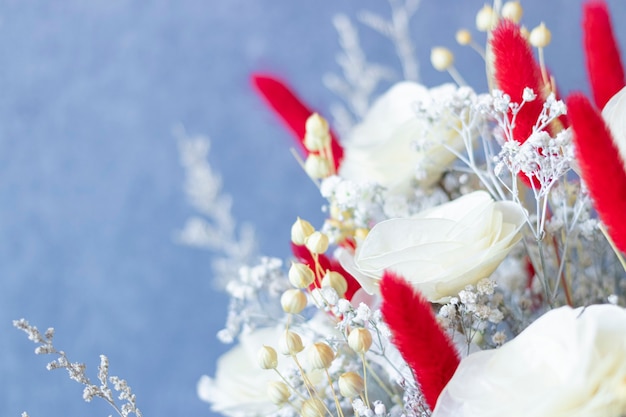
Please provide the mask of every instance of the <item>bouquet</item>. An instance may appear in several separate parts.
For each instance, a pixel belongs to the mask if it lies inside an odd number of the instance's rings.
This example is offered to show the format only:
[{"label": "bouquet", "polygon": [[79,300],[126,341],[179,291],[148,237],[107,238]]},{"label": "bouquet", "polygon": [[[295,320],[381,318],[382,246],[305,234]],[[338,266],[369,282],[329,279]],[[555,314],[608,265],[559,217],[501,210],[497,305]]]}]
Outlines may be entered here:
[{"label": "bouquet", "polygon": [[405,28],[418,3],[409,0],[395,4],[394,20],[386,22],[370,14],[362,20],[393,39],[408,79],[394,85],[369,105],[366,98],[385,71],[378,68],[358,74],[349,70],[364,63],[349,19],[336,20],[344,50],[341,59],[347,82],[331,76],[326,85],[344,96],[346,105],[335,108],[333,123],[309,109],[283,81],[269,74],[255,74],[252,79],[260,96],[294,134],[303,153],[295,155],[326,201],[326,221],[318,226],[298,217],[290,222],[293,257],[283,268],[282,260],[263,258],[257,263],[241,264],[237,274],[228,276],[226,288],[232,299],[225,328],[218,337],[236,345],[219,359],[216,377],[203,376],[198,385],[198,395],[226,416],[502,416],[626,416],[626,312],[623,308],[625,283],[626,213],[626,96],[624,72],[606,3],[590,0],[583,5],[584,50],[592,98],[576,92],[563,99],[558,92],[558,74],[551,74],[544,62],[544,51],[552,36],[543,23],[529,31],[521,24],[522,8],[517,0],[485,6],[476,15],[477,30],[485,33],[485,47],[480,47],[469,30],[459,30],[456,41],[473,48],[484,57],[489,90],[480,93],[467,86],[455,68],[453,54],[445,47],[433,47],[430,60],[436,69],[449,72],[455,82],[430,88],[410,80],[415,66]]}]

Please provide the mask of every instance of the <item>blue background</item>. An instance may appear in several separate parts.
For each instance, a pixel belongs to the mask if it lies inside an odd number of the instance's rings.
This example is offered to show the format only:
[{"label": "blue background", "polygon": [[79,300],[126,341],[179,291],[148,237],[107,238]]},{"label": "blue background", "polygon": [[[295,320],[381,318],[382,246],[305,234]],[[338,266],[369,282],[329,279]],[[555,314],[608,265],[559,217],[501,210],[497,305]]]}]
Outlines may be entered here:
[{"label": "blue background", "polygon": [[[105,416],[111,413],[102,400],[86,405],[81,398],[82,389],[61,371],[46,372],[46,358],[33,356],[34,345],[10,325],[13,319],[25,317],[41,328],[56,327],[56,342],[74,361],[84,361],[95,372],[100,352],[110,355],[112,373],[127,379],[137,395],[139,406],[146,416],[210,416],[209,406],[196,398],[195,385],[201,374],[213,374],[216,357],[226,349],[213,335],[224,323],[227,297],[213,290],[209,252],[177,245],[172,236],[194,212],[184,198],[182,169],[172,128],[181,123],[189,133],[211,136],[211,166],[223,176],[225,188],[234,198],[233,214],[238,221],[255,223],[263,254],[287,258],[289,225],[299,215],[321,224],[321,200],[288,151],[291,139],[250,88],[248,76],[254,70],[270,71],[287,79],[307,102],[324,113],[335,99],[321,84],[323,73],[339,70],[334,60],[339,48],[331,19],[337,11],[353,15],[366,8],[388,16],[388,3],[378,0],[142,0],[0,0],[0,416],[18,416],[26,409],[32,417],[79,415]],[[428,57],[431,46],[444,44],[456,50],[459,71],[479,90],[485,89],[482,63],[473,51],[455,46],[454,35],[459,27],[473,27],[475,14],[484,0],[424,0],[413,23],[413,36],[421,66],[421,81],[430,86],[450,80],[447,75],[431,70]],[[525,22],[532,27],[544,20],[553,32],[553,42],[546,51],[548,62],[564,92],[576,89],[587,91],[580,44],[580,0],[525,1]],[[359,30],[370,59],[384,61],[398,68],[389,41],[361,25]],[[611,0],[615,22],[626,17],[626,2]],[[626,25],[617,25],[618,38],[626,47]]]}]

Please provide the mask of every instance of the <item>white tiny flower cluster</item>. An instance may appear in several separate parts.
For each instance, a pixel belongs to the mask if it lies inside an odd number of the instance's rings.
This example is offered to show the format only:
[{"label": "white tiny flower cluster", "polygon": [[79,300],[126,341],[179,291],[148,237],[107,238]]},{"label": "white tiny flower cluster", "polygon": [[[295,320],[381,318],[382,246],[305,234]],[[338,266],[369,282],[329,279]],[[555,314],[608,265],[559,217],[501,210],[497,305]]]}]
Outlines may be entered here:
[{"label": "white tiny flower cluster", "polygon": [[[108,371],[109,367],[108,358],[104,355],[100,355],[100,364],[98,370],[98,378],[101,385],[92,384],[86,374],[86,366],[82,363],[78,363],[69,361],[64,351],[57,350],[53,344],[54,329],[50,328],[42,335],[36,327],[30,325],[25,319],[13,320],[13,326],[27,333],[29,340],[40,345],[36,349],[36,354],[55,354],[59,357],[47,365],[47,370],[59,369],[63,368],[67,370],[71,379],[84,385],[83,394],[83,399],[88,402],[97,397],[106,401],[117,413],[121,417],[127,417],[132,414],[136,417],[142,417],[141,411],[137,408],[136,399],[126,381],[114,376],[109,377]],[[112,383],[115,391],[119,393],[118,399],[124,401],[121,405],[117,404],[112,392],[108,385],[108,381]]]},{"label": "white tiny flower cluster", "polygon": [[284,262],[277,258],[262,257],[256,265],[251,266],[245,265],[240,268],[237,279],[233,279],[228,283],[226,288],[231,298],[225,328],[218,333],[218,338],[224,343],[232,343],[238,334],[242,331],[248,331],[262,325],[267,325],[273,322],[283,314],[279,303],[273,303],[272,300],[277,301],[284,290],[290,287],[282,267]]}]

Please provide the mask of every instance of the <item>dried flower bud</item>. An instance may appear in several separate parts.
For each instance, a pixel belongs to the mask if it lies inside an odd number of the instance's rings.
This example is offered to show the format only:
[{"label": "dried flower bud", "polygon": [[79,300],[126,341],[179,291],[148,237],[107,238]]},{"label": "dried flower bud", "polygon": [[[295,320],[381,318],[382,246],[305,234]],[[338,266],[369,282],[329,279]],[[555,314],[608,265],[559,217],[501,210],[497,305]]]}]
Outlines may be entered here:
[{"label": "dried flower bud", "polygon": [[320,179],[325,178],[331,175],[331,170],[330,161],[326,158],[319,155],[314,154],[310,154],[306,159],[304,168],[306,173],[313,179]]},{"label": "dried flower bud", "polygon": [[308,117],[306,121],[305,128],[306,132],[312,135],[317,136],[323,136],[329,134],[329,126],[327,120],[317,113],[313,113],[312,115]]},{"label": "dried flower bud", "polygon": [[286,330],[283,334],[279,341],[279,349],[282,354],[292,356],[290,355],[295,355],[300,352],[304,349],[302,341],[300,336],[296,333],[292,331]]},{"label": "dried flower bud", "polygon": [[358,374],[354,372],[346,372],[339,377],[338,382],[339,390],[342,396],[349,398],[358,397],[363,391],[365,386],[363,378]]},{"label": "dried flower bud", "polygon": [[329,146],[331,141],[330,134],[326,133],[326,134],[322,136],[318,136],[307,132],[304,138],[303,143],[306,149],[313,152],[317,152],[322,150]]},{"label": "dried flower bud", "polygon": [[520,23],[523,13],[523,9],[519,1],[515,0],[516,1],[509,1],[504,4],[501,10],[502,17],[510,20],[516,23]]},{"label": "dried flower bud", "polygon": [[257,356],[257,360],[259,365],[262,369],[275,369],[278,364],[277,354],[274,348],[264,345],[258,352]]},{"label": "dried flower bud", "polygon": [[530,36],[530,32],[528,30],[525,26],[522,26],[520,29],[520,33],[524,39],[528,40]]},{"label": "dried flower bud", "polygon": [[433,67],[439,71],[444,71],[451,67],[454,61],[454,57],[452,53],[449,49],[442,47],[436,47],[432,48],[430,57]]},{"label": "dried flower bud", "polygon": [[486,32],[491,30],[495,25],[497,21],[497,17],[492,7],[486,4],[479,11],[476,16],[476,26],[479,31]]},{"label": "dried flower bud", "polygon": [[314,282],[315,278],[315,274],[308,265],[294,262],[291,266],[288,273],[288,277],[290,282],[294,287],[299,288],[306,288]]},{"label": "dried flower bud", "polygon": [[307,221],[297,217],[297,219],[294,223],[291,228],[291,240],[294,244],[299,245],[304,245],[306,238],[312,234],[315,230],[311,224]]},{"label": "dried flower bud", "polygon": [[551,33],[544,23],[542,22],[539,26],[535,27],[530,33],[529,40],[530,44],[535,47],[540,48],[546,47],[551,41]]},{"label": "dried flower bud", "polygon": [[322,287],[332,287],[339,296],[339,297],[343,297],[347,291],[348,285],[346,280],[343,275],[337,272],[328,270],[322,279],[321,284]]},{"label": "dried flower bud", "polygon": [[319,342],[312,345],[309,349],[307,353],[307,358],[310,365],[312,369],[327,369],[331,364],[335,357],[335,353],[330,346],[323,342]]},{"label": "dried flower bud", "polygon": [[267,390],[267,394],[269,398],[274,404],[279,405],[285,404],[289,401],[290,393],[288,386],[284,382],[278,381],[273,381],[268,383]]},{"label": "dried flower bud", "polygon": [[305,294],[301,290],[297,289],[289,289],[284,292],[281,297],[281,305],[283,309],[286,313],[293,314],[298,314],[306,307],[307,303],[307,299]]},{"label": "dried flower bud", "polygon": [[361,354],[367,352],[371,346],[372,342],[372,337],[370,331],[364,328],[356,328],[351,331],[348,337],[348,343],[351,348],[356,352]]},{"label": "dried flower bud", "polygon": [[328,249],[329,243],[329,239],[325,234],[318,231],[314,231],[305,241],[305,245],[310,252],[316,254],[323,254]]},{"label": "dried flower bud", "polygon": [[309,398],[303,402],[301,408],[300,413],[302,417],[324,417],[325,413],[326,413],[324,405],[318,398]]},{"label": "dried flower bud", "polygon": [[466,29],[462,29],[456,32],[456,41],[461,45],[467,45],[471,43],[472,39],[471,33],[467,30]]}]

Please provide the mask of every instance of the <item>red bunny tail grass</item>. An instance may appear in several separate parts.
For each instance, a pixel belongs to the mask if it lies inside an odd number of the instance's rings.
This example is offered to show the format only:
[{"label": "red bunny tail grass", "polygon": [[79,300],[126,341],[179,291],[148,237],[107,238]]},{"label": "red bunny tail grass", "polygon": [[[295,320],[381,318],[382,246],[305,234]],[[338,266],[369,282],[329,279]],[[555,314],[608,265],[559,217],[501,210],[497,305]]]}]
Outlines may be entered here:
[{"label": "red bunny tail grass", "polygon": [[595,207],[601,219],[607,226],[608,232],[618,249],[626,253],[626,222],[624,222],[624,213],[626,213],[626,171],[620,158],[618,150],[614,143],[609,129],[606,125],[600,113],[583,94],[577,93],[570,96],[567,100],[567,110],[573,131],[576,148],[577,158],[580,164],[583,178],[595,203]]},{"label": "red bunny tail grass", "polygon": [[524,90],[527,87],[533,89],[538,99],[525,104],[516,117],[513,133],[514,139],[523,144],[531,134],[534,126],[543,108],[544,91],[540,68],[535,59],[528,41],[524,38],[518,25],[507,19],[502,19],[492,33],[491,45],[495,59],[494,63],[495,69],[495,78],[498,88],[510,96],[513,102],[521,103]]},{"label": "red bunny tail grass", "polygon": [[604,0],[592,0],[585,3],[583,9],[583,21],[584,47],[587,72],[595,103],[598,108],[602,109],[611,97],[623,88],[625,84],[625,75],[617,43],[615,39],[608,8]]},{"label": "red bunny tail grass", "polygon": [[392,333],[394,343],[405,360],[411,368],[430,408],[434,409],[439,395],[452,377],[460,362],[459,356],[452,341],[439,325],[429,302],[403,279],[389,272],[385,272],[380,285],[380,289],[383,301],[381,310],[384,318]]},{"label": "red bunny tail grass", "polygon": [[[304,146],[303,141],[305,134],[305,126],[307,118],[313,113],[295,94],[284,82],[275,77],[256,73],[252,75],[251,79],[257,93],[263,98],[266,103],[280,118],[284,124],[296,138],[303,152],[308,155],[308,152]],[[333,158],[335,162],[335,169],[338,169],[341,160],[343,156],[343,150],[336,137],[331,131]]]}]

